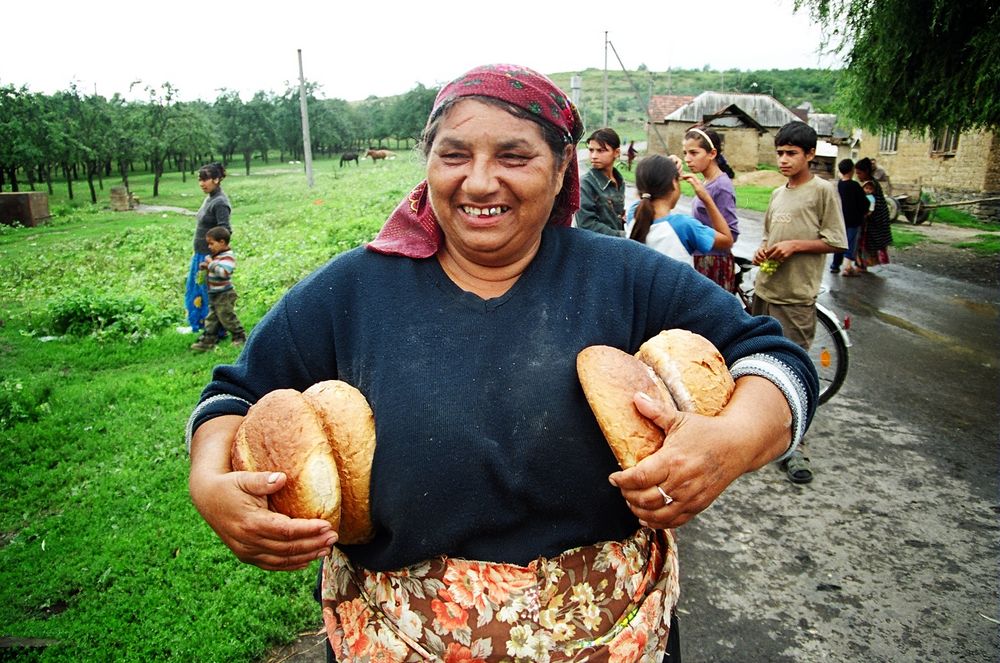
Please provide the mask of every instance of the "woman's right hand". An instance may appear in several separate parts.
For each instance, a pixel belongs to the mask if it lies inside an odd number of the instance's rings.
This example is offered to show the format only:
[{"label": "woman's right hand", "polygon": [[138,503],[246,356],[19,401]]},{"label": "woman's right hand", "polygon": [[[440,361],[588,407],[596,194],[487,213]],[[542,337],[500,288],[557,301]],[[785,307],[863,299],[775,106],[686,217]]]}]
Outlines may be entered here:
[{"label": "woman's right hand", "polygon": [[267,496],[280,490],[288,480],[282,472],[235,472],[231,470],[230,449],[242,417],[225,416],[213,419],[201,425],[192,440],[189,488],[193,503],[205,520],[240,560],[267,570],[296,570],[307,567],[314,560],[328,555],[338,538],[330,524],[322,519],[294,519],[268,510]]}]

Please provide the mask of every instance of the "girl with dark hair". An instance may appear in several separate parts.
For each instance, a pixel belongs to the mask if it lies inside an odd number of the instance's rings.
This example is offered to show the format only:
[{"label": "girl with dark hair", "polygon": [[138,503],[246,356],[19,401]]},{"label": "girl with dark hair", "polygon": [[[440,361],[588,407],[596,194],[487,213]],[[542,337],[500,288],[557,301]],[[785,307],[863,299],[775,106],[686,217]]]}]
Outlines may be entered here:
[{"label": "girl with dark hair", "polygon": [[[636,169],[636,184],[641,199],[629,209],[626,230],[630,238],[646,244],[662,253],[693,266],[692,255],[696,252],[706,252],[718,249],[728,250],[733,244],[733,234],[708,191],[693,174],[679,174],[673,159],[660,155],[650,155],[641,160]],[[672,212],[680,196],[680,178],[690,183],[707,211],[712,227],[706,226],[693,217]]]},{"label": "girl with dark hair", "polygon": [[864,158],[855,163],[855,172],[858,179],[864,184],[871,183],[874,187],[875,206],[866,218],[862,226],[857,245],[856,264],[859,271],[865,272],[869,266],[889,263],[888,247],[892,242],[891,221],[885,195],[879,182],[873,178],[874,165],[871,159]]},{"label": "girl with dark hair", "polygon": [[[735,174],[722,154],[722,136],[715,131],[706,127],[694,127],[685,134],[683,145],[684,160],[690,170],[703,176],[706,190],[725,219],[735,241],[739,235],[739,230],[734,187],[731,181]],[[694,265],[697,270],[730,292],[735,292],[735,264],[730,248],[699,251],[694,254]],[[692,215],[706,226],[713,226],[706,206],[700,199],[692,202]]]},{"label": "girl with dark hair", "polygon": [[214,162],[200,167],[198,174],[200,188],[207,195],[196,216],[196,226],[193,242],[194,249],[189,268],[186,284],[185,303],[188,319],[192,332],[203,332],[209,312],[208,289],[201,268],[201,263],[211,256],[205,235],[210,228],[221,226],[232,232],[230,221],[231,203],[221,187],[221,182],[226,176],[225,167],[220,163]]}]

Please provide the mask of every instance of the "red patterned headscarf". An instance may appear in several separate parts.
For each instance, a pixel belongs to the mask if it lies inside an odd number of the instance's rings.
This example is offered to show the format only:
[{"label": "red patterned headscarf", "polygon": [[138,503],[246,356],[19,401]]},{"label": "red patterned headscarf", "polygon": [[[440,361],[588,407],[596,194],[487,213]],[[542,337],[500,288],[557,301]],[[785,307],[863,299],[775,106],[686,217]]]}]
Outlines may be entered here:
[{"label": "red patterned headscarf", "polygon": [[[545,76],[525,67],[503,64],[495,64],[475,68],[444,86],[438,94],[428,121],[428,127],[449,104],[459,98],[469,96],[489,97],[504,101],[525,110],[561,131],[565,136],[566,144],[576,144],[583,134],[583,124],[577,109],[561,90]],[[443,241],[443,235],[428,199],[428,185],[425,179],[413,189],[392,213],[375,239],[368,244],[368,248],[381,253],[417,258],[434,256]],[[572,216],[579,207],[580,189],[578,169],[573,162],[566,169],[563,185],[550,217],[550,223],[566,226],[571,224]]]}]

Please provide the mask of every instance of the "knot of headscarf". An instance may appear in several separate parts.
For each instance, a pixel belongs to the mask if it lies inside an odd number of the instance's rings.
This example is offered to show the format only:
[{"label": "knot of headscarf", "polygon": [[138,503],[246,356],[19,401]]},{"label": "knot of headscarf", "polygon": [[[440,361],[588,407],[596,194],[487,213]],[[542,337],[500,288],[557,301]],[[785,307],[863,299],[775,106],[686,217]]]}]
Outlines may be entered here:
[{"label": "knot of headscarf", "polygon": [[[495,64],[475,68],[444,86],[437,95],[428,122],[428,126],[448,104],[458,98],[470,96],[489,97],[504,101],[527,111],[563,132],[568,144],[575,144],[582,137],[583,123],[575,106],[557,86],[545,76],[525,67],[503,64]],[[398,255],[414,258],[426,258],[435,254],[443,241],[443,234],[428,200],[428,184],[424,179],[405,197],[391,214],[374,240],[367,247],[379,253]],[[571,224],[572,216],[579,207],[580,189],[578,168],[573,163],[566,170],[561,193],[550,217],[550,223],[567,226]]]}]

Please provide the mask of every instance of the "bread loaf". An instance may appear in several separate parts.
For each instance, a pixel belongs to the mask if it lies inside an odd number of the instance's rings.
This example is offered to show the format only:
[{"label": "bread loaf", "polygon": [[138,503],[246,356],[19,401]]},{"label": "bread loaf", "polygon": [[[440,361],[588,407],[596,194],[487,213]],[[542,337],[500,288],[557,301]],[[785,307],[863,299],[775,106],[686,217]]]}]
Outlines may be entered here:
[{"label": "bread loaf", "polygon": [[281,471],[287,475],[286,485],[268,497],[271,510],[296,518],[320,518],[328,521],[335,530],[339,530],[341,518],[341,485],[335,460],[320,417],[299,392],[291,389],[282,389],[268,393],[252,406],[237,431],[232,454],[233,469],[257,472]]},{"label": "bread loaf", "polygon": [[601,429],[622,468],[631,467],[661,447],[665,436],[662,430],[639,413],[634,404],[634,393],[641,391],[666,403],[673,403],[677,409],[712,416],[718,414],[729,401],[735,386],[724,360],[713,344],[702,336],[681,329],[673,329],[662,332],[642,345],[634,357],[613,347],[599,345],[587,347],[577,356],[577,372],[587,400]]},{"label": "bread loaf", "polygon": [[371,519],[369,498],[371,470],[375,444],[374,416],[364,396],[354,387],[341,381],[331,380],[315,384],[302,393],[291,389],[276,390],[267,394],[252,406],[238,429],[232,451],[233,469],[264,472],[281,471],[289,477],[286,486],[269,497],[270,509],[294,518],[323,518],[338,532],[338,542],[346,544],[362,543],[371,539],[374,531]]},{"label": "bread loaf", "polygon": [[713,417],[722,411],[732,395],[735,385],[724,359],[712,343],[702,336],[683,329],[672,329],[664,331],[643,343],[636,355],[641,360],[652,367],[670,392],[678,409]]},{"label": "bread loaf", "polygon": [[331,380],[318,383],[308,388],[303,395],[321,417],[326,437],[330,443],[339,473],[342,499],[339,539],[344,544],[362,543],[370,540],[374,534],[370,513],[370,481],[375,443],[375,427],[373,414],[364,396],[356,388],[342,381]]},{"label": "bread loaf", "polygon": [[585,348],[577,356],[577,372],[587,400],[607,441],[622,468],[631,467],[663,445],[664,431],[639,413],[633,402],[634,394],[639,390],[653,398],[671,402],[670,394],[651,368],[633,356],[610,346],[598,345]]}]

